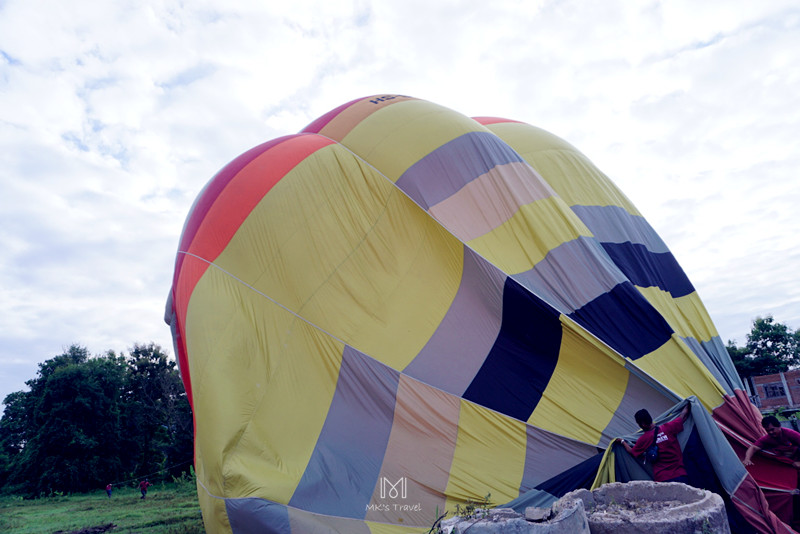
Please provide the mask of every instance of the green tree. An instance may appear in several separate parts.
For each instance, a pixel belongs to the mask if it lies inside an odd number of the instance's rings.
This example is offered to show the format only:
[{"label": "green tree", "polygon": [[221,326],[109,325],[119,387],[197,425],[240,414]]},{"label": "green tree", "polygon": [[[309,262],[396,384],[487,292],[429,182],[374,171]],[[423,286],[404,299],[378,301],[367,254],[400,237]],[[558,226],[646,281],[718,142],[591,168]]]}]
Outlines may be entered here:
[{"label": "green tree", "polygon": [[132,471],[139,477],[169,467],[175,466],[171,474],[176,475],[188,469],[193,450],[192,437],[192,419],[190,407],[174,360],[170,359],[158,344],[135,344],[127,359],[129,371],[126,392],[126,426],[129,438],[133,440],[129,447],[134,451]]},{"label": "green tree", "polygon": [[10,475],[14,466],[18,464],[20,455],[27,441],[28,415],[31,411],[29,402],[30,398],[28,392],[19,391],[10,394],[4,399],[5,409],[3,416],[0,420],[0,488],[8,486]]},{"label": "green tree", "polygon": [[732,341],[728,341],[727,350],[741,378],[781,372],[800,366],[800,330],[793,331],[785,324],[777,322],[769,315],[763,318],[758,316],[754,321],[751,331],[747,336],[747,341],[744,347],[737,347]]},{"label": "green tree", "polygon": [[26,385],[30,387],[30,391],[20,391],[9,394],[3,402],[6,406],[0,424],[0,446],[5,462],[0,478],[5,491],[18,492],[33,492],[34,482],[29,477],[30,466],[28,464],[32,449],[29,445],[37,432],[35,415],[37,406],[37,400],[42,394],[46,380],[62,367],[85,362],[88,358],[88,351],[84,348],[73,344],[64,353],[44,362],[40,363],[36,378],[26,381]]},{"label": "green tree", "polygon": [[26,382],[31,390],[12,393],[5,398],[6,407],[0,422],[0,487],[6,492],[23,493],[34,496],[59,492],[81,492],[133,477],[148,476],[170,466],[173,477],[191,468],[192,454],[192,415],[176,365],[158,345],[135,344],[129,355],[117,355],[110,350],[104,356],[90,357],[87,348],[74,345],[63,353],[40,364],[36,377]]},{"label": "green tree", "polygon": [[727,351],[739,375],[743,380],[747,377],[754,376],[752,358],[747,358],[747,349],[743,347],[738,347],[732,340],[728,340],[726,347]]},{"label": "green tree", "polygon": [[12,413],[23,407],[29,410],[17,436],[17,446],[21,448],[16,456],[9,478],[12,484],[33,495],[49,494],[54,491],[69,492],[81,492],[104,485],[104,481],[119,475],[120,467],[117,449],[120,441],[120,394],[124,385],[125,369],[123,360],[111,357],[89,359],[87,349],[73,345],[66,353],[40,364],[37,378],[27,382],[32,391],[22,395],[26,400],[13,408]]}]

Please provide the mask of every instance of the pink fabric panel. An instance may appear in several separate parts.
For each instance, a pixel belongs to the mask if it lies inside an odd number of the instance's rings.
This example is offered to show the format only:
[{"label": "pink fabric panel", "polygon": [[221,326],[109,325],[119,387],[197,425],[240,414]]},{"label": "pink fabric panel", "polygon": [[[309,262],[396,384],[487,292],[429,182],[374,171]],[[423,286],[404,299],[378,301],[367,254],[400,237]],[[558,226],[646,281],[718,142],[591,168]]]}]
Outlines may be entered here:
[{"label": "pink fabric panel", "polygon": [[[747,476],[736,491],[731,497],[738,510],[750,524],[761,533],[768,534],[792,534],[796,532],[780,519],[775,513],[771,511],[767,499],[758,487],[753,477]],[[781,503],[775,503],[781,507]]]},{"label": "pink fabric panel", "polygon": [[744,391],[736,389],[733,396],[725,396],[723,404],[714,409],[712,416],[726,435],[735,434],[752,443],[759,437],[766,434],[760,424],[762,416],[756,407],[752,404]]},{"label": "pink fabric panel", "polygon": [[508,220],[524,205],[556,195],[552,188],[525,162],[513,162],[497,166],[470,182],[453,195],[431,207],[429,212],[455,235],[465,242],[488,233]]},{"label": "pink fabric panel", "polygon": [[[444,513],[446,499],[444,494],[455,448],[458,429],[457,423],[460,407],[460,399],[401,374],[397,392],[394,419],[378,482],[370,502],[374,506],[368,510],[365,519],[381,522],[397,523],[400,517],[406,525],[423,525],[432,524],[438,506],[439,514]],[[393,497],[389,494],[391,489],[386,483],[395,484],[404,479],[404,497],[400,495]],[[411,509],[398,509],[404,505]]]}]

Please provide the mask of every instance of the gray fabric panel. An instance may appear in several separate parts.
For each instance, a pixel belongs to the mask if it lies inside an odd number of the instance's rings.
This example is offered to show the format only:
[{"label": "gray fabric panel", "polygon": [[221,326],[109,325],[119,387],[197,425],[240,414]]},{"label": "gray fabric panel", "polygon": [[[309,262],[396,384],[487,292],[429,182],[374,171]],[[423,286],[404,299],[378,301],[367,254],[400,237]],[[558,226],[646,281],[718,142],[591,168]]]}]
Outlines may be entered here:
[{"label": "gray fabric panel", "polygon": [[267,500],[255,498],[242,498],[240,499],[226,499],[225,504],[228,517],[233,534],[249,534],[253,533],[274,534],[290,534],[291,530],[287,507]]},{"label": "gray fabric panel", "polygon": [[744,385],[722,340],[719,336],[714,336],[711,340],[700,342],[706,353],[708,353],[720,371],[726,378],[727,383],[731,386],[731,389],[737,389],[744,390]]},{"label": "gray fabric panel", "polygon": [[[558,497],[542,490],[534,490],[532,489],[509,503],[506,503],[500,506],[503,508],[509,507],[519,511],[518,513],[524,513],[524,510],[529,507],[548,508],[558,499]],[[552,527],[548,525],[542,527],[548,530]]]},{"label": "gray fabric panel", "polygon": [[634,414],[640,409],[645,408],[652,414],[658,414],[669,410],[676,401],[672,396],[658,395],[651,385],[645,382],[634,374],[631,374],[622,400],[614,415],[603,431],[603,437],[598,446],[607,447],[609,442],[614,438],[629,435],[637,431],[638,427],[634,419]]},{"label": "gray fabric panel", "polygon": [[300,481],[289,502],[291,507],[322,514],[363,519],[379,475],[392,425],[399,376],[398,372],[346,345],[336,387],[329,411],[313,452]]},{"label": "gray fabric panel", "polygon": [[[615,464],[615,470],[619,473],[620,481],[627,482],[633,480],[653,480],[652,468],[649,465],[645,468],[641,462],[628,453],[621,444],[614,444],[613,448]],[[632,435],[628,437],[629,442],[638,438],[638,435]]]},{"label": "gray fabric panel", "polygon": [[426,210],[447,198],[473,180],[496,166],[514,162],[523,162],[522,158],[498,137],[490,132],[475,131],[466,133],[448,142],[429,153],[406,170],[396,181],[396,185]]},{"label": "gray fabric panel", "polygon": [[541,483],[575,466],[588,458],[597,454],[597,447],[583,443],[527,425],[527,437],[526,454],[524,470],[519,490],[521,494],[528,492]]},{"label": "gray fabric panel", "polygon": [[626,360],[625,367],[633,376],[635,376],[641,380],[651,391],[655,391],[660,393],[667,398],[671,398],[673,403],[677,403],[683,400],[681,397],[658,381],[631,363]]},{"label": "gray fabric panel", "polygon": [[683,342],[686,344],[709,371],[725,390],[728,395],[732,395],[733,391],[728,383],[728,379],[721,372],[717,361],[714,360],[701,343],[692,337],[682,337]]},{"label": "gray fabric panel", "polygon": [[243,498],[241,499],[226,499],[225,504],[227,513],[233,534],[370,534],[370,528],[362,521],[332,516],[320,515],[291,508],[268,500],[255,498]]},{"label": "gray fabric panel", "polygon": [[724,489],[730,494],[736,490],[741,482],[748,474],[746,469],[726,438],[713,419],[711,415],[699,402],[695,397],[690,397],[691,405],[691,418],[696,428],[714,470]]},{"label": "gray fabric panel", "polygon": [[320,515],[292,508],[289,508],[289,517],[292,534],[371,534],[371,530],[364,521],[328,515]]},{"label": "gray fabric panel", "polygon": [[607,243],[623,243],[628,242],[645,245],[650,252],[659,253],[669,252],[667,246],[655,231],[643,217],[631,215],[623,208],[616,206],[571,206],[571,208],[591,231],[600,242]]},{"label": "gray fabric panel", "polygon": [[485,360],[496,339],[501,326],[503,289],[506,275],[475,254],[472,250],[464,246],[464,260],[461,284],[450,308],[437,329],[417,356],[403,370],[404,374],[458,396],[462,396]]},{"label": "gray fabric panel", "polygon": [[597,241],[593,238],[579,237],[578,239],[564,243],[552,250],[531,270],[513,275],[512,278],[557,309],[567,315],[609,291],[619,284],[628,280],[608,256]]},{"label": "gray fabric panel", "polygon": [[728,394],[732,396],[734,388],[744,390],[742,382],[728,353],[719,336],[715,336],[709,341],[700,342],[694,338],[681,338],[701,360],[725,389]]}]

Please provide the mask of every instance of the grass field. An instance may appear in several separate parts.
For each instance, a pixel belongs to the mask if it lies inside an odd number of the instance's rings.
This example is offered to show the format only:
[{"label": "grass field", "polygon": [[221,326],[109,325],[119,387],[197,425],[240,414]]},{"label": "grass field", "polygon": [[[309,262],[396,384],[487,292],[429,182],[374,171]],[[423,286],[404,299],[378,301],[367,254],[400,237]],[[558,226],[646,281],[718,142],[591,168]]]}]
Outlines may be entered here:
[{"label": "grass field", "polygon": [[[104,490],[82,495],[61,496],[29,500],[5,496],[0,498],[0,532],[18,534],[65,534],[77,532],[94,533],[106,531],[110,534],[137,533],[168,534],[200,534],[205,532],[203,526],[194,483],[188,482],[156,484],[149,489],[146,500],[140,500],[141,493],[135,488],[118,488],[114,490],[112,498],[108,498]],[[108,530],[110,523],[116,526]]]}]

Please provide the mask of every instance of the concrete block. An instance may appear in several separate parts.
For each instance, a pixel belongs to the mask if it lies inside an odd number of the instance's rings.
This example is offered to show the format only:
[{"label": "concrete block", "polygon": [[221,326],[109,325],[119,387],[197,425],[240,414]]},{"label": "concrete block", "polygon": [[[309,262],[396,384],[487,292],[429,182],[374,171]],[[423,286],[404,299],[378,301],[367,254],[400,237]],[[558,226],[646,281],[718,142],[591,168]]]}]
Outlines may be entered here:
[{"label": "concrete block", "polygon": [[510,509],[499,509],[491,510],[485,514],[477,513],[478,517],[466,518],[452,518],[442,523],[442,528],[445,533],[460,534],[521,534],[590,534],[589,526],[582,501],[574,501],[560,508],[557,514],[548,509],[539,509],[546,511],[549,517],[541,522],[534,522],[527,520],[525,516]]},{"label": "concrete block", "polygon": [[543,522],[549,520],[553,516],[553,512],[552,508],[527,507],[525,511],[525,516],[526,520],[533,522]]},{"label": "concrete block", "polygon": [[615,483],[607,484],[593,491],[582,489],[567,494],[553,505],[554,511],[570,506],[577,501],[583,502],[591,534],[621,534],[636,533],[659,534],[699,534],[712,533],[729,534],[730,530],[722,498],[714,493],[678,483],[661,483],[649,481],[634,481],[626,483]]}]

